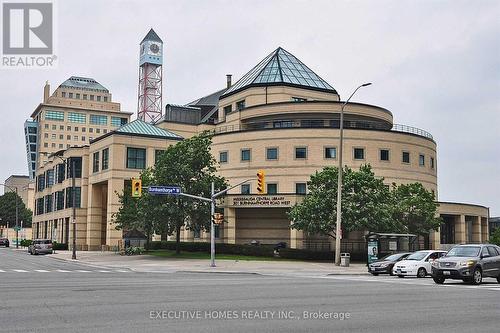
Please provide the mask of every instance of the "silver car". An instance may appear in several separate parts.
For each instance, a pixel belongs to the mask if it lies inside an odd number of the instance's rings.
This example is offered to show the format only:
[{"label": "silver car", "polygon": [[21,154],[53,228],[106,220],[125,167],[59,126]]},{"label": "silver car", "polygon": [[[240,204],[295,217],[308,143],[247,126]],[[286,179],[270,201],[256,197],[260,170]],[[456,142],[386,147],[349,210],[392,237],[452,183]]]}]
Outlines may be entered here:
[{"label": "silver car", "polygon": [[43,253],[46,254],[51,254],[53,253],[52,240],[46,239],[35,239],[37,240],[33,240],[32,244],[28,246],[28,251],[31,255],[35,255]]}]

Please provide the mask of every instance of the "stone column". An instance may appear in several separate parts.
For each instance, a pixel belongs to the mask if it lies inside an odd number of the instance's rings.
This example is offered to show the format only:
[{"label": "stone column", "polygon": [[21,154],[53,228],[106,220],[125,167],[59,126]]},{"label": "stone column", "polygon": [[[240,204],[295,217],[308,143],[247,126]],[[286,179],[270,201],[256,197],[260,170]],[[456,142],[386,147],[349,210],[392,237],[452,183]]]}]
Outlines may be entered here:
[{"label": "stone column", "polygon": [[225,208],[224,211],[225,216],[228,223],[224,225],[224,235],[225,243],[232,244],[236,244],[236,213],[235,208]]},{"label": "stone column", "polygon": [[472,239],[474,243],[481,243],[481,238],[482,240],[481,233],[481,220],[479,216],[473,216],[472,219]]},{"label": "stone column", "polygon": [[440,240],[440,228],[436,231],[431,231],[429,234],[429,241],[431,249],[437,250],[440,249],[441,245]]},{"label": "stone column", "polygon": [[462,243],[466,243],[466,226],[465,215],[460,215],[455,217],[455,243],[459,244]]},{"label": "stone column", "polygon": [[297,249],[303,249],[304,243],[304,232],[301,230],[294,229],[290,229],[290,242],[289,244],[290,248]]},{"label": "stone column", "polygon": [[107,230],[106,235],[106,245],[111,247],[118,246],[118,242],[123,239],[123,234],[122,230],[115,230],[116,223],[111,223],[113,220],[113,214],[119,211],[120,205],[118,195],[115,193],[122,193],[124,188],[124,180],[119,178],[113,178],[108,180],[107,195],[107,217],[106,226]]},{"label": "stone column", "polygon": [[88,189],[88,197],[87,220],[87,237],[86,241],[90,251],[94,251],[101,250],[101,246],[102,242],[101,237],[102,213],[102,192],[101,185],[95,185],[89,184]]}]

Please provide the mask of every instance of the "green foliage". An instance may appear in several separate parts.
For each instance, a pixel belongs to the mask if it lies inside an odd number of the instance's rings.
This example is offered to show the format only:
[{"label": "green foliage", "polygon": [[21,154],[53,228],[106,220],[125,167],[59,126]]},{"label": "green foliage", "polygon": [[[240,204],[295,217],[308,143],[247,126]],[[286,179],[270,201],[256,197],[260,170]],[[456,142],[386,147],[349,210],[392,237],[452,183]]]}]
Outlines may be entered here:
[{"label": "green foliage", "polygon": [[16,225],[16,196],[18,201],[18,216],[19,226],[21,226],[21,221],[23,221],[23,227],[31,228],[32,222],[32,214],[31,210],[27,209],[23,202],[21,197],[14,192],[5,192],[0,198],[0,211],[1,225],[7,225],[7,221],[11,228]]},{"label": "green foliage", "polygon": [[139,247],[129,247],[125,249],[125,255],[131,256],[129,255],[141,255],[144,251],[144,249]]},{"label": "green foliage", "polygon": [[500,246],[500,228],[496,228],[491,235],[489,239],[489,242],[496,245]]},{"label": "green foliage", "polygon": [[[424,235],[440,227],[441,219],[435,217],[438,205],[432,192],[428,191],[419,183],[394,186],[391,191],[383,182],[383,178],[377,178],[369,165],[362,165],[358,172],[346,167],[343,172],[342,203],[342,232],[347,232],[359,230],[368,230],[374,232],[404,232]],[[337,206],[337,189],[338,169],[334,167],[327,167],[312,175],[308,184],[308,192],[303,201],[292,207],[288,214],[292,222],[292,228],[302,230],[311,235],[325,235],[335,238]]]},{"label": "green foliage", "polygon": [[[344,171],[342,194],[342,230],[346,232],[364,229],[375,231],[386,231],[393,228],[393,222],[390,215],[390,191],[380,178],[376,178],[369,165],[362,165],[358,172],[346,167]],[[289,217],[293,221],[292,228],[303,230],[309,234],[319,234],[335,237],[337,206],[337,189],[338,169],[334,167],[327,167],[312,175],[308,184],[308,193],[305,197],[303,202],[296,204],[289,212]]]},{"label": "green foliage", "polygon": [[53,242],[53,250],[68,250],[68,244],[64,243]]},{"label": "green foliage", "polygon": [[[131,198],[130,188],[126,188],[123,193],[118,194],[121,207],[115,217],[119,229],[136,229],[144,232],[149,238],[152,233],[167,235],[175,234],[177,244],[176,251],[180,252],[180,232],[183,226],[188,229],[208,230],[210,225],[210,206],[207,202],[180,196],[153,196],[144,191],[141,198]],[[207,133],[203,133],[170,146],[161,154],[155,166],[142,172],[141,177],[143,186],[154,185],[173,185],[180,186],[183,192],[194,195],[209,198],[211,193],[211,182],[215,183],[216,192],[226,188],[226,180],[216,175],[216,167],[217,163],[211,153],[211,136]]]},{"label": "green foliage", "polygon": [[438,230],[442,222],[442,218],[436,217],[437,213],[438,204],[435,200],[435,196],[433,192],[426,190],[421,183],[412,183],[410,184],[404,184],[397,186],[393,183],[392,198],[393,202],[392,217],[397,225],[396,230],[419,235],[426,235],[432,230]]},{"label": "green foliage", "polygon": [[27,247],[31,245],[32,244],[32,240],[28,239],[22,239],[19,243],[21,247]]},{"label": "green foliage", "polygon": [[[259,245],[259,246],[239,244],[234,244],[218,243],[216,246],[217,253],[221,254],[232,254],[252,256],[273,257],[274,255],[274,246],[268,245]],[[182,251],[193,252],[203,252],[210,253],[210,243],[206,242],[180,242],[180,247]],[[175,250],[177,247],[177,243],[170,241],[163,241],[151,242],[151,249],[156,250],[162,249],[171,250]]]}]

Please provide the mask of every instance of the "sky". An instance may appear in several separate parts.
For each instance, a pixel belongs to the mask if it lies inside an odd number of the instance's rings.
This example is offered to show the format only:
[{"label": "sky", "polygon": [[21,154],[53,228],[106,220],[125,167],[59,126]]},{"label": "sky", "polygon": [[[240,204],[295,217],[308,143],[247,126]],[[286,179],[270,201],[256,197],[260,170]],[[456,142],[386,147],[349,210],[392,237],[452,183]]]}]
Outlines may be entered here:
[{"label": "sky", "polygon": [[0,69],[0,183],[13,174],[28,174],[22,125],[42,99],[45,80],[51,84],[51,91],[72,75],[91,77],[107,87],[125,111],[136,112],[137,102],[139,43],[152,26],[164,42],[164,78],[163,103],[183,104],[225,87],[226,74],[233,74],[233,83],[279,45],[292,53],[334,87],[344,100],[360,83],[373,82],[372,86],[359,90],[353,101],[381,106],[393,112],[395,122],[421,128],[433,134],[438,146],[438,178],[439,200],[479,204],[489,207],[491,216],[500,216],[500,19],[500,1],[489,0],[473,1],[407,1],[403,0],[387,1],[272,1],[268,0],[188,1],[63,1],[56,1],[55,36],[58,67],[49,69]]}]

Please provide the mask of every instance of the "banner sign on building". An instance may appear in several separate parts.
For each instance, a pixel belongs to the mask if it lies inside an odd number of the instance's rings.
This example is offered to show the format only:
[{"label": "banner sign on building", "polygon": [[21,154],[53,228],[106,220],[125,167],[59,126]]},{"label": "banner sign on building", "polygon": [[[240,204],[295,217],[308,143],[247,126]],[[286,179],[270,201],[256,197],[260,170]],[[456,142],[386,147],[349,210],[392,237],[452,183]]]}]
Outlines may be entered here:
[{"label": "banner sign on building", "polygon": [[291,201],[283,196],[243,196],[241,197],[234,197],[232,200],[233,206],[242,207],[288,207],[291,205]]}]

